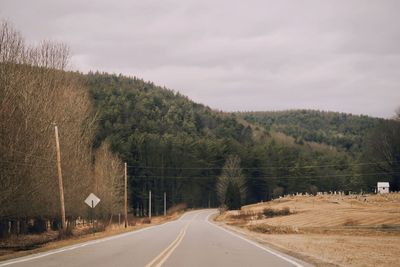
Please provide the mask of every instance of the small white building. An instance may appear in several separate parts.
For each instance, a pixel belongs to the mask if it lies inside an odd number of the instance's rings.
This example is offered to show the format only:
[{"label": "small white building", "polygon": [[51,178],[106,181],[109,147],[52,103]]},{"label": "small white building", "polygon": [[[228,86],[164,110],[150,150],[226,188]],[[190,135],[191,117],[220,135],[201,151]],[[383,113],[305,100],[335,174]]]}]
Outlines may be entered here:
[{"label": "small white building", "polygon": [[389,182],[378,182],[377,185],[377,193],[383,194],[384,193],[389,193]]}]

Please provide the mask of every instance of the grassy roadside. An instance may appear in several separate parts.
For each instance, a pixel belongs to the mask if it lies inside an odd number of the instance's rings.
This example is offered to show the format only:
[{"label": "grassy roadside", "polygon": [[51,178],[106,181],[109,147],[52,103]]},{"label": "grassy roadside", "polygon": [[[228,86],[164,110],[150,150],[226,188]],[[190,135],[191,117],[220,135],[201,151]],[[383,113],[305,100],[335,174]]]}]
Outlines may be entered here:
[{"label": "grassy roadside", "polygon": [[109,227],[104,231],[93,234],[88,234],[76,236],[72,236],[64,239],[52,241],[39,246],[37,248],[24,250],[26,249],[17,250],[19,249],[0,249],[0,262],[3,261],[21,257],[43,252],[64,247],[99,239],[134,231],[152,226],[159,225],[169,221],[172,221],[177,219],[185,212],[181,211],[165,216],[156,216],[152,218],[151,223],[138,222],[133,226],[128,226],[127,228],[116,226]]},{"label": "grassy roadside", "polygon": [[297,252],[297,251],[289,249],[285,246],[281,246],[278,244],[270,240],[259,235],[259,234],[242,227],[235,226],[229,225],[223,222],[218,220],[218,216],[214,218],[214,223],[229,230],[238,234],[244,236],[249,239],[272,249],[278,251],[315,266],[334,267],[338,267],[339,265],[322,261],[322,260],[318,259],[306,254]]},{"label": "grassy roadside", "polygon": [[[317,266],[398,266],[400,259],[400,202],[400,193],[383,196],[372,195],[366,196],[323,196],[319,197],[301,196],[281,199],[265,203],[261,203],[242,207],[241,211],[231,211],[223,213],[215,218],[218,224],[242,234],[256,241]],[[284,209],[290,209],[290,214],[281,215]],[[276,215],[270,211],[275,210]]]}]

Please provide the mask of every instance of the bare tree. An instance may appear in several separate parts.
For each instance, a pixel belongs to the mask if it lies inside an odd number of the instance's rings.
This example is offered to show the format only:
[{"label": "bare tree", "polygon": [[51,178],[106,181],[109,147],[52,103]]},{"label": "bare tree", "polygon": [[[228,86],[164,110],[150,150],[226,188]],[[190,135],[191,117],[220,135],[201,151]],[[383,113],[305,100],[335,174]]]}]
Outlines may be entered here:
[{"label": "bare tree", "polygon": [[247,188],[246,184],[246,180],[242,172],[240,165],[240,157],[232,155],[228,157],[223,168],[221,176],[218,177],[217,186],[217,193],[221,204],[225,205],[229,208],[237,208],[237,206],[243,204],[245,200]]},{"label": "bare tree", "polygon": [[110,150],[108,142],[104,142],[97,150],[95,154],[95,159],[94,178],[95,176],[94,190],[101,199],[100,211],[102,215],[112,217],[113,214],[123,212],[124,188],[124,178],[123,180],[124,169],[121,161],[117,156],[110,152]]},{"label": "bare tree", "polygon": [[[66,213],[70,220],[85,213],[83,200],[91,190],[94,183],[92,140],[96,129],[95,116],[88,92],[77,75],[63,71],[67,67],[69,52],[68,47],[62,44],[45,41],[36,46],[26,46],[22,36],[7,22],[1,22],[0,27],[0,219],[14,219],[30,217],[38,217],[52,219],[59,217],[57,182],[55,159],[54,122],[58,125],[60,133],[60,141],[63,173],[64,179]],[[102,164],[111,164],[111,169],[103,170],[107,175],[119,171],[118,160],[104,147],[101,151],[105,155]],[[111,180],[104,179],[108,186],[114,182],[112,175]]]}]

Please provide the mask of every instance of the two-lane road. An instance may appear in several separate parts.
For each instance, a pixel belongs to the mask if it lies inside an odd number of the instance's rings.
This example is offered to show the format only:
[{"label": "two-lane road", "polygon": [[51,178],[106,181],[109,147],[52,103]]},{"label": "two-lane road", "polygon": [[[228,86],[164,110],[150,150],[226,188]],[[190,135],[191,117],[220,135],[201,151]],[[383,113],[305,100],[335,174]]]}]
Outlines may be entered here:
[{"label": "two-lane road", "polygon": [[109,266],[142,266],[151,267],[160,266],[171,267],[188,266],[192,267],[203,266],[303,266],[300,262],[280,253],[271,250],[216,225],[209,221],[209,216],[216,212],[215,210],[200,210],[186,213],[178,220],[128,233],[111,237],[88,242],[77,245],[30,256],[16,259],[10,261],[0,262],[0,266],[18,266],[22,267],[41,266],[45,267],[54,266],[94,266],[98,267]]}]

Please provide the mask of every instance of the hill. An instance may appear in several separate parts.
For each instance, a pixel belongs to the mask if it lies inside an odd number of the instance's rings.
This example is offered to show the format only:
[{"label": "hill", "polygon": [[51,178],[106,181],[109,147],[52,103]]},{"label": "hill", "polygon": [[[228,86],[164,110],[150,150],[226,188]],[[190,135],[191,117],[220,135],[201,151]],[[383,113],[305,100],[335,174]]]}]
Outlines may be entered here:
[{"label": "hill", "polygon": [[301,144],[305,141],[323,144],[334,147],[340,150],[350,151],[356,153],[361,152],[364,140],[368,132],[380,123],[382,119],[361,115],[355,115],[343,113],[311,110],[289,110],[287,111],[265,112],[238,112],[237,116],[249,122],[258,124],[273,132],[280,132],[285,134],[294,138],[297,143]]},{"label": "hill", "polygon": [[243,120],[243,114],[221,112],[212,110],[208,107],[196,103],[176,92],[133,77],[103,73],[91,73],[82,76],[88,88],[98,115],[98,128],[94,143],[95,147],[106,139],[111,145],[112,150],[128,163],[131,189],[131,208],[140,215],[146,214],[148,190],[153,190],[155,212],[162,211],[163,192],[168,192],[169,205],[185,201],[190,207],[217,206],[216,181],[227,158],[231,155],[238,155],[241,160],[241,168],[247,179],[247,196],[241,203],[249,203],[262,200],[267,200],[285,193],[305,192],[318,188],[322,190],[359,190],[363,183],[354,157],[345,151],[338,151],[325,145],[312,142],[297,142],[289,135],[267,130],[248,119]]}]

